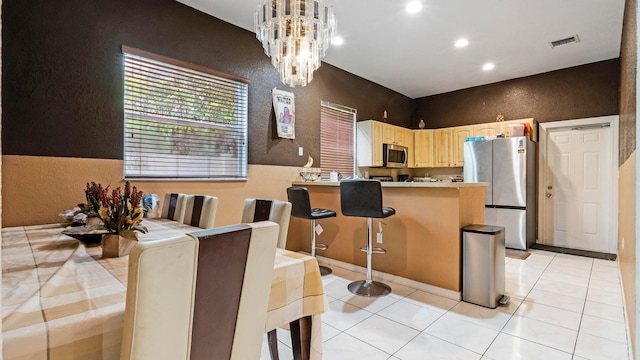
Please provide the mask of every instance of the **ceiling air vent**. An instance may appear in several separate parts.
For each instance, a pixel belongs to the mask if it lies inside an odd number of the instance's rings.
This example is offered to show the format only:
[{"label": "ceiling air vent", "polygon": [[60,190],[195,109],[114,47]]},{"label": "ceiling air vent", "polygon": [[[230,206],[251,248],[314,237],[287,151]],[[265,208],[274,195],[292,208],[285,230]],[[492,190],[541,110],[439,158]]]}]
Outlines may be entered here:
[{"label": "ceiling air vent", "polygon": [[574,35],[574,36],[554,41],[553,41],[549,43],[552,49],[553,48],[554,48],[565,45],[576,43],[580,41],[578,35]]}]

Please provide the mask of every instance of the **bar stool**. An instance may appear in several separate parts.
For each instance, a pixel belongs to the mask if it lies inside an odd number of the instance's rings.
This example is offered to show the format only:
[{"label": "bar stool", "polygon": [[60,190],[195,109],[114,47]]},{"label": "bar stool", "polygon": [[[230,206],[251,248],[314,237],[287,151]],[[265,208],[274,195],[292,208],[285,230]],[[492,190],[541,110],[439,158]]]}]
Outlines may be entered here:
[{"label": "bar stool", "polygon": [[386,253],[385,249],[372,246],[372,218],[386,218],[395,214],[395,209],[388,207],[384,207],[382,203],[382,193],[380,181],[375,180],[367,180],[356,179],[352,180],[344,180],[340,182],[341,211],[344,216],[367,217],[368,235],[368,239],[367,246],[359,249],[367,254],[367,267],[366,280],[354,281],[348,285],[348,290],[354,294],[369,297],[374,297],[387,295],[391,292],[391,288],[384,283],[372,280],[372,259],[371,257],[373,253],[380,254]]},{"label": "bar stool", "polygon": [[[315,256],[315,250],[327,250],[328,246],[325,244],[316,244],[316,220],[331,217],[336,217],[336,212],[332,210],[317,208],[311,208],[308,190],[304,187],[289,187],[287,190],[288,200],[292,205],[291,216],[311,220],[311,237],[312,241],[311,246],[311,256]],[[332,270],[328,267],[319,265],[320,271],[322,276],[331,274]]]}]

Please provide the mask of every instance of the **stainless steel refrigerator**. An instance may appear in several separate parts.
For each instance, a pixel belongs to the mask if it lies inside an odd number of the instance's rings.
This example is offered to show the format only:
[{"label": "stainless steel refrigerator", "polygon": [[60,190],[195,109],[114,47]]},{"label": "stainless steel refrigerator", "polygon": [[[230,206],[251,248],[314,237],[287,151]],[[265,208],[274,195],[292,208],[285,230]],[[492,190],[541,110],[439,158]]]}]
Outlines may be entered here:
[{"label": "stainless steel refrigerator", "polygon": [[536,144],[526,137],[514,137],[483,141],[468,141],[464,143],[464,182],[487,182],[485,208],[485,224],[505,227],[505,245],[509,248],[525,250],[535,243],[536,231]]}]

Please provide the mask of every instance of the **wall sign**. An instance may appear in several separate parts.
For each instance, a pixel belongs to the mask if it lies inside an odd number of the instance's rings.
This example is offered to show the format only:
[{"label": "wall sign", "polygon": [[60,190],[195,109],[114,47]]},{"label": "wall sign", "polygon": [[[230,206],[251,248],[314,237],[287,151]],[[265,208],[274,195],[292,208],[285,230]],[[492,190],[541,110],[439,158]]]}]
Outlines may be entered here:
[{"label": "wall sign", "polygon": [[272,90],[273,104],[276,117],[276,126],[278,135],[280,138],[293,139],[295,138],[295,106],[294,95],[293,93],[280,90],[275,88]]}]

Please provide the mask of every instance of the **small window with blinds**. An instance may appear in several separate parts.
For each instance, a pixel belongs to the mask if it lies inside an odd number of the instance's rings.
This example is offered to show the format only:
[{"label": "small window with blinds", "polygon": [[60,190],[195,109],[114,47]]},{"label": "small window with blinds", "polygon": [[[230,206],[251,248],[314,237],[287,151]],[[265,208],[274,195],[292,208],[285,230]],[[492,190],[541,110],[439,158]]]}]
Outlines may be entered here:
[{"label": "small window with blinds", "polygon": [[124,92],[124,178],[143,179],[182,179],[247,180],[247,146],[248,80],[170,58],[123,46],[125,87]]},{"label": "small window with blinds", "polygon": [[344,106],[321,102],[321,109],[320,163],[322,170],[322,179],[328,179],[330,171],[337,171],[341,173],[343,177],[350,177],[354,175],[354,158],[355,148],[354,135],[355,129],[356,109],[349,108]]}]

